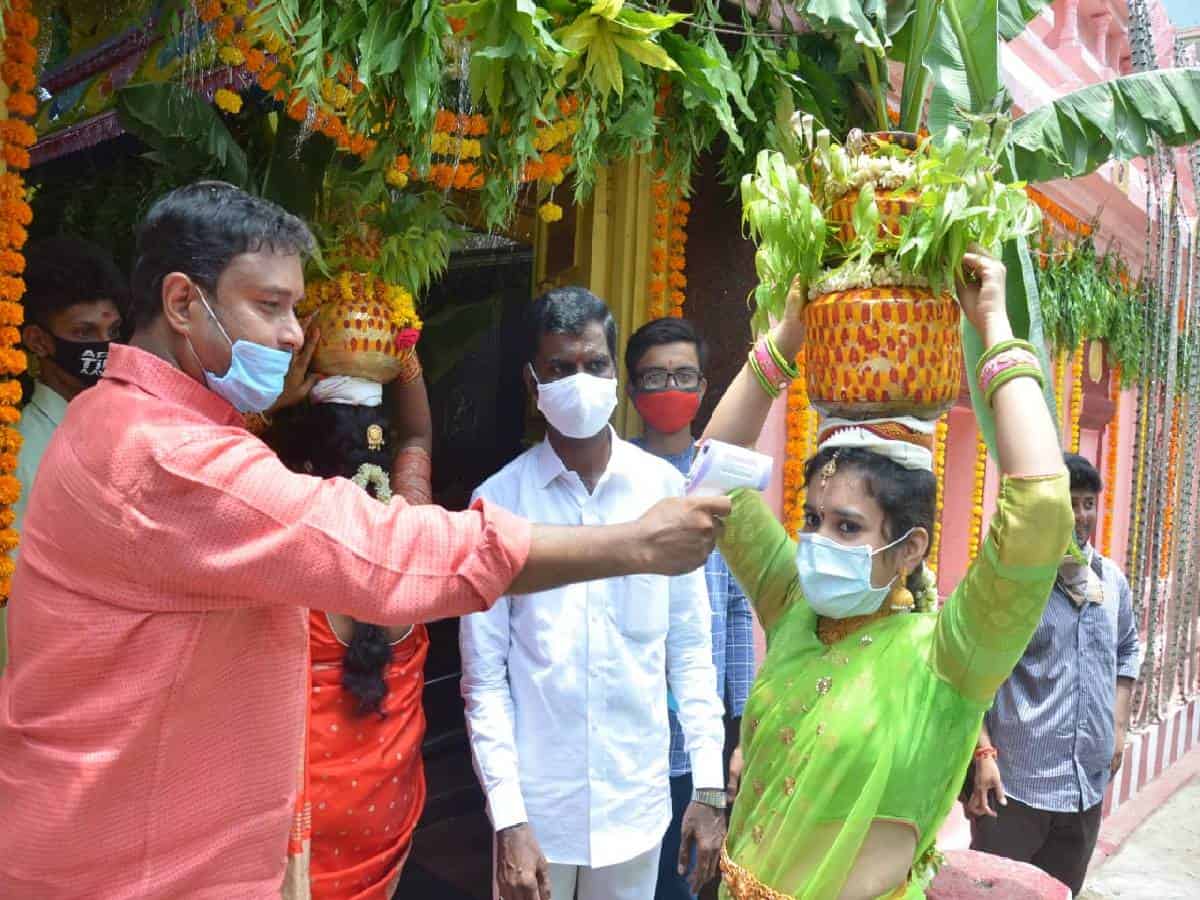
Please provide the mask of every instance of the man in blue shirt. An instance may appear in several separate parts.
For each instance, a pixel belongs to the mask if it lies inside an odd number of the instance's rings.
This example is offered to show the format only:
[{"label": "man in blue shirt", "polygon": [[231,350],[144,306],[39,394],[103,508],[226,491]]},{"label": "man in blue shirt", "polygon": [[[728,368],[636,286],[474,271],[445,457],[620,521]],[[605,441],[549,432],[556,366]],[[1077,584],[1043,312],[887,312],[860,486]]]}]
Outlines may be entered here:
[{"label": "man in blue shirt", "polygon": [[965,807],[972,820],[972,848],[1036,865],[1079,894],[1097,838],[1105,788],[1120,767],[1129,722],[1132,687],[1138,672],[1140,652],[1128,581],[1113,562],[1101,556],[1090,544],[1096,526],[1101,477],[1089,461],[1075,454],[1066,454],[1078,542],[1089,562],[1065,560],[1041,621],[1015,671],[1001,688],[985,720],[976,751],[973,791]]},{"label": "man in blue shirt", "polygon": [[[707,348],[691,322],[683,319],[665,318],[649,322],[629,337],[625,357],[629,393],[645,427],[645,437],[633,443],[668,461],[686,475],[693,460],[694,442],[691,426],[708,385],[703,374]],[[705,572],[712,614],[712,648],[718,690],[726,709],[727,751],[736,745],[741,715],[754,675],[753,616],[747,598],[733,578],[718,549],[707,560]],[[690,765],[672,697],[668,696],[670,732],[670,766],[673,818],[663,842],[655,900],[690,900],[694,897],[684,876],[678,872],[682,816],[693,795]]]}]

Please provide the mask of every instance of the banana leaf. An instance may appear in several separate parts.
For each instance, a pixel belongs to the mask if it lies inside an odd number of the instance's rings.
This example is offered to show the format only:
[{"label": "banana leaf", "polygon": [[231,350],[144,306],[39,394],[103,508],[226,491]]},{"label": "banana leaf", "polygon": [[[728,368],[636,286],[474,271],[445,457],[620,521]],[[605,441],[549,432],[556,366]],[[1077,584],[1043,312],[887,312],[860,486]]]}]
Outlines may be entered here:
[{"label": "banana leaf", "polygon": [[123,88],[117,93],[117,109],[122,126],[152,148],[151,158],[168,165],[184,178],[204,176],[220,178],[243,188],[249,187],[250,174],[247,157],[222,120],[220,115],[206,99],[170,83],[143,83]]},{"label": "banana leaf", "polygon": [[1032,183],[1087,175],[1111,158],[1128,159],[1153,153],[1155,136],[1168,146],[1181,146],[1200,139],[1200,66],[1144,72],[1118,78],[1070,93],[1015,120],[1010,138],[1015,154],[1015,177]]},{"label": "banana leaf", "polygon": [[1006,41],[1012,41],[1024,31],[1028,23],[1038,16],[1042,10],[1051,5],[1052,0],[1000,0],[998,7],[1000,36]]}]

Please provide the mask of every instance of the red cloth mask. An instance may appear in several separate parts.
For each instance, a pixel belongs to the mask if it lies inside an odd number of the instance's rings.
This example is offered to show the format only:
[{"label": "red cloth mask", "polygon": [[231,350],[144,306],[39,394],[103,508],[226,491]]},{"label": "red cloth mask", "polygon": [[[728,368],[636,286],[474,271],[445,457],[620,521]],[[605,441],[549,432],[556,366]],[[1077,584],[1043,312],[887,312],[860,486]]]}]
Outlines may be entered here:
[{"label": "red cloth mask", "polygon": [[690,423],[697,413],[702,395],[697,391],[665,390],[661,391],[636,393],[634,397],[634,405],[646,424],[658,432],[665,434],[672,434],[679,431]]}]

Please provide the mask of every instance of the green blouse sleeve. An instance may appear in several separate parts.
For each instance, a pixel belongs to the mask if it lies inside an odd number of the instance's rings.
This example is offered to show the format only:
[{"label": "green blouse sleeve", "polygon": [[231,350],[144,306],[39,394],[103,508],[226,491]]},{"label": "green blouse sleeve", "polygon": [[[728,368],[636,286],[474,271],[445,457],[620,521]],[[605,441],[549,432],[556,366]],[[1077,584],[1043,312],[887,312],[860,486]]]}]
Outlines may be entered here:
[{"label": "green blouse sleeve", "polygon": [[1021,657],[1038,624],[1047,603],[1073,527],[1068,477],[1064,474],[1031,478],[1005,477],[988,534],[975,561],[940,612],[932,645],[930,662],[934,672],[966,698],[987,705]]},{"label": "green blouse sleeve", "polygon": [[800,598],[795,560],[795,542],[788,536],[784,527],[770,510],[758,492],[742,489],[732,493],[732,512],[726,522],[724,533],[719,543],[722,554],[736,580],[752,603],[762,627],[769,633],[792,601]]}]

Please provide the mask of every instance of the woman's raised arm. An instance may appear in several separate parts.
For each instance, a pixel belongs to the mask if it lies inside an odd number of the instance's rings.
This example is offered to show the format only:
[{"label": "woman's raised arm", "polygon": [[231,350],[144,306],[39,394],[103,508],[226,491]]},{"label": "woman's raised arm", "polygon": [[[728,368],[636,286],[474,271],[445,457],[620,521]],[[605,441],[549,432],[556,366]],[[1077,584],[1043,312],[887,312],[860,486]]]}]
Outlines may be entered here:
[{"label": "woman's raised arm", "polygon": [[[714,439],[742,446],[753,446],[757,440],[773,402],[758,381],[748,362],[741,369],[719,402],[703,435],[703,439]],[[787,309],[784,319],[772,328],[770,333],[775,346],[788,362],[793,363],[803,344],[804,330],[802,318],[805,290],[798,280],[793,284],[788,296]]]}]

